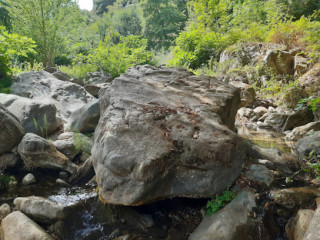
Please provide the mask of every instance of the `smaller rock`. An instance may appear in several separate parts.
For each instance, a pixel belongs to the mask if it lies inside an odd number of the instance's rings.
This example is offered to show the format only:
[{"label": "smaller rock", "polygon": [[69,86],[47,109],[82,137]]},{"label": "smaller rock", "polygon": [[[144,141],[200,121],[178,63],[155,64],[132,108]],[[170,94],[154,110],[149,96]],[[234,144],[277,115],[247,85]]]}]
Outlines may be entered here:
[{"label": "smaller rock", "polygon": [[306,58],[302,56],[298,55],[297,54],[294,58],[294,71],[295,71],[294,75],[296,76],[300,76],[306,73],[310,68],[310,66],[309,59]]},{"label": "smaller rock", "polygon": [[271,129],[271,126],[267,123],[263,123],[265,122],[258,121],[257,123],[257,127],[261,129]]},{"label": "smaller rock", "polygon": [[53,76],[62,81],[70,81],[70,78],[67,74],[60,71],[59,71],[52,73]]},{"label": "smaller rock", "polygon": [[71,185],[62,179],[58,178],[57,180],[56,178],[56,184],[62,186],[66,187],[70,187]]},{"label": "smaller rock", "polygon": [[18,181],[15,176],[10,176],[10,181],[8,185],[10,186],[8,187],[13,187],[18,185]]},{"label": "smaller rock", "polygon": [[268,112],[268,109],[265,107],[259,106],[261,107],[256,107],[253,111],[257,116],[261,117]]},{"label": "smaller rock", "polygon": [[292,130],[292,132],[288,133],[285,138],[288,141],[297,141],[302,138],[308,135],[310,135],[315,131],[320,131],[320,122],[318,121],[316,122],[312,122],[302,126],[297,127]]},{"label": "smaller rock", "polygon": [[241,107],[243,107],[252,106],[255,100],[256,94],[255,90],[254,89],[251,85],[243,83],[244,82],[234,81],[230,83],[232,85],[239,89],[240,89],[241,103]]},{"label": "smaller rock", "polygon": [[0,208],[0,220],[4,219],[5,217],[11,213],[11,206],[10,208],[9,204],[5,203],[1,205]]},{"label": "smaller rock", "polygon": [[112,81],[113,78],[111,74],[102,72],[88,72],[87,75],[86,85],[90,85],[97,84],[106,83]]},{"label": "smaller rock", "polygon": [[88,158],[86,162],[76,170],[78,171],[70,177],[69,182],[74,183],[85,182],[90,180],[95,174],[95,172],[93,166],[92,157]]},{"label": "smaller rock", "polygon": [[29,240],[55,240],[47,233],[36,223],[30,219],[25,215],[19,211],[16,211],[11,213],[2,220],[1,225],[2,236],[1,240],[16,240],[20,239]]},{"label": "smaller rock", "polygon": [[48,67],[43,70],[50,73],[58,72],[57,71],[59,70],[55,67]]},{"label": "smaller rock", "polygon": [[264,165],[269,168],[273,168],[274,167],[274,163],[268,160],[260,159],[258,159],[258,163],[262,165]]},{"label": "smaller rock", "polygon": [[295,149],[298,155],[304,157],[302,156],[307,156],[309,155],[311,151],[316,150],[317,153],[319,153],[320,145],[320,131],[317,131],[312,134],[312,135],[304,137],[298,140],[295,146]]},{"label": "smaller rock", "polygon": [[294,73],[294,59],[290,53],[285,51],[277,50],[268,50],[264,59],[264,61],[267,67],[271,68],[274,72],[275,74],[288,75],[293,75]]},{"label": "smaller rock", "polygon": [[314,210],[304,209],[300,209],[297,213],[297,215],[291,218],[290,219],[287,224],[285,229],[288,240],[302,240],[304,235],[307,230],[310,223],[314,214]]},{"label": "smaller rock", "polygon": [[273,128],[276,130],[279,130],[283,128],[286,123],[289,116],[288,114],[284,113],[272,113],[265,119],[265,123],[269,124]]},{"label": "smaller rock", "polygon": [[57,139],[60,140],[64,140],[69,139],[75,135],[75,133],[73,132],[63,132],[65,133],[60,134]]},{"label": "smaller rock", "polygon": [[36,179],[34,175],[30,173],[26,175],[22,180],[22,184],[25,185],[30,185],[34,183],[36,183]]},{"label": "smaller rock", "polygon": [[0,169],[3,170],[7,169],[8,168],[13,168],[17,166],[20,162],[20,160],[21,160],[19,155],[14,153],[7,153],[9,154],[4,154],[0,156]]},{"label": "smaller rock", "polygon": [[273,196],[276,203],[281,205],[287,208],[305,208],[312,207],[315,203],[316,198],[320,195],[320,191],[316,188],[312,188],[303,187],[299,188],[290,188],[273,191],[270,192]]},{"label": "smaller rock", "polygon": [[75,83],[81,86],[84,86],[85,85],[83,80],[76,78],[72,78],[71,77],[70,82]]},{"label": "smaller rock", "polygon": [[296,111],[287,118],[287,120],[284,125],[282,131],[291,130],[296,127],[302,126],[313,121],[314,120],[314,116],[312,111],[307,108],[302,108]]},{"label": "smaller rock", "polygon": [[61,171],[59,174],[60,178],[65,179],[67,179],[69,177],[69,173],[64,171]]},{"label": "smaller rock", "polygon": [[261,183],[265,183],[269,187],[273,180],[273,176],[271,173],[268,169],[268,168],[263,165],[259,164],[252,164],[249,168],[249,170],[245,172],[246,177],[251,180],[257,182]]}]

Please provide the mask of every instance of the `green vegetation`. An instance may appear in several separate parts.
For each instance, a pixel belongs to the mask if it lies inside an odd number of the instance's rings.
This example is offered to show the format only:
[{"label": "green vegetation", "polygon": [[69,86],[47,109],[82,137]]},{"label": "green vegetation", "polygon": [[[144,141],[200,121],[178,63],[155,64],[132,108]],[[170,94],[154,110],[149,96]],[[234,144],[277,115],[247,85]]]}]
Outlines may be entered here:
[{"label": "green vegetation", "polygon": [[40,129],[41,135],[42,137],[47,138],[48,134],[48,129],[49,125],[48,123],[47,116],[48,115],[44,114],[42,122],[42,125],[39,124],[35,118],[33,118],[33,123],[35,127],[36,130]]},{"label": "green vegetation", "polygon": [[223,192],[221,195],[217,195],[216,198],[210,201],[208,201],[206,206],[207,210],[207,216],[209,216],[215,213],[222,208],[228,203],[236,197],[236,196],[233,192],[229,190],[229,186],[228,189],[224,191]]}]

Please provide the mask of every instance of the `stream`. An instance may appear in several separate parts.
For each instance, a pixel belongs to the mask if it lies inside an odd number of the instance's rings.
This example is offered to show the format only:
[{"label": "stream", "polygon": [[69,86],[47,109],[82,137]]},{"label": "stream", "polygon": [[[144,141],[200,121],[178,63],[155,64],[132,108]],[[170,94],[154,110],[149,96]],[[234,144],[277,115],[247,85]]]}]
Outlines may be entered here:
[{"label": "stream", "polygon": [[[65,187],[57,186],[55,180],[57,177],[54,172],[45,173],[36,171],[35,175],[39,180],[37,184],[29,186],[21,186],[11,187],[7,190],[1,192],[0,197],[0,203],[12,203],[16,197],[33,196],[41,196],[66,205],[68,209],[68,214],[66,219],[63,224],[55,224],[55,232],[59,233],[58,239],[71,240],[111,240],[115,239],[128,240],[145,240],[149,239],[160,240],[186,240],[190,234],[200,223],[202,218],[205,213],[205,205],[209,199],[194,199],[176,198],[138,207],[113,206],[101,203],[98,199],[95,184],[87,185],[79,187]],[[239,235],[237,239],[272,239],[283,240],[287,239],[284,232],[285,225],[292,214],[278,214],[282,211],[273,203],[269,191],[262,188],[259,192],[260,196],[255,214],[254,222],[249,229],[243,229],[243,236]],[[285,142],[281,133],[266,131],[252,131],[241,126],[238,130],[239,135],[262,147],[272,148],[276,148],[285,153],[290,153],[291,149]],[[284,184],[284,179],[280,178],[273,185],[278,188],[286,188],[292,186],[303,185],[303,183],[296,182],[292,184]]]}]

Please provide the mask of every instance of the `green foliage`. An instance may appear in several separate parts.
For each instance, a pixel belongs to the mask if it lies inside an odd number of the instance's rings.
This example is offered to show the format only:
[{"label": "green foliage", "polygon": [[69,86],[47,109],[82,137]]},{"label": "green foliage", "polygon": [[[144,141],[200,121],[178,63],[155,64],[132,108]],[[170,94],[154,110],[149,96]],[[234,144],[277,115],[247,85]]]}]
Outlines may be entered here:
[{"label": "green foliage", "polygon": [[42,62],[44,66],[49,66],[53,65],[54,59],[60,53],[65,51],[64,45],[72,30],[76,23],[79,23],[79,17],[80,11],[76,3],[71,0],[40,0],[36,1],[32,0],[5,0],[11,18],[14,31],[32,38],[37,44],[37,52],[40,54],[38,59]]},{"label": "green foliage", "polygon": [[208,201],[206,206],[207,210],[207,216],[209,216],[215,213],[222,208],[229,202],[235,198],[236,196],[233,192],[227,189],[228,190],[223,191],[222,195],[218,195],[214,200]]},{"label": "green foliage", "polygon": [[307,106],[308,109],[313,111],[314,113],[317,110],[319,102],[320,102],[320,97],[308,96],[310,97],[306,98],[300,99],[295,109],[296,110],[297,110],[303,107]]},{"label": "green foliage", "polygon": [[47,120],[47,116],[48,115],[44,114],[42,122],[42,124],[41,126],[35,118],[33,118],[33,123],[35,127],[35,129],[40,129],[41,135],[42,137],[47,138],[48,136],[48,129],[49,125]]},{"label": "green foliage", "polygon": [[293,16],[296,19],[298,19],[303,16],[309,16],[313,14],[314,12],[314,10],[316,10],[320,9],[320,1],[318,0],[281,0],[287,5],[289,12],[289,14]]},{"label": "green foliage", "polygon": [[102,15],[103,13],[107,13],[108,11],[108,6],[110,6],[115,2],[117,1],[115,0],[93,0],[93,6],[94,12],[98,15]]},{"label": "green foliage", "polygon": [[87,139],[82,138],[80,134],[81,133],[76,133],[73,138],[74,138],[75,151],[76,150],[82,152],[84,152],[88,154],[91,154],[90,149],[90,144],[85,140]]},{"label": "green foliage", "polygon": [[3,26],[7,28],[5,29],[11,29],[11,23],[8,10],[4,7],[6,7],[6,5],[3,0],[0,0],[0,26]]},{"label": "green foliage", "polygon": [[0,173],[0,185],[2,188],[6,188],[8,187],[11,180],[12,180],[10,176],[5,175],[2,173]]},{"label": "green foliage", "polygon": [[0,26],[0,92],[6,93],[10,93],[10,84],[11,86],[10,76],[12,72],[11,63],[21,56],[26,57],[31,53],[35,53],[34,49],[36,46],[33,40],[26,37],[21,36],[17,34],[11,34],[6,31],[5,28]]},{"label": "green foliage", "polygon": [[144,37],[148,40],[148,44],[149,48],[156,49],[168,49],[173,43],[179,32],[184,29],[187,18],[187,0],[141,0],[141,6],[143,11],[143,15],[145,24],[144,29]]},{"label": "green foliage", "polygon": [[94,66],[90,64],[84,64],[80,63],[82,64],[75,64],[71,66],[61,66],[60,69],[61,71],[66,73],[67,74],[71,77],[81,79],[85,79],[87,75],[88,72],[94,72],[98,70],[97,67]]},{"label": "green foliage", "polygon": [[74,59],[74,62],[80,64],[86,64],[90,66],[94,69],[110,73],[113,77],[117,77],[122,73],[128,68],[138,64],[143,64],[150,63],[150,62],[154,54],[146,50],[147,46],[147,40],[140,37],[132,35],[127,37],[122,36],[116,32],[110,31],[110,35],[106,36],[105,41],[100,43],[98,47],[90,54],[87,56],[80,54]]}]

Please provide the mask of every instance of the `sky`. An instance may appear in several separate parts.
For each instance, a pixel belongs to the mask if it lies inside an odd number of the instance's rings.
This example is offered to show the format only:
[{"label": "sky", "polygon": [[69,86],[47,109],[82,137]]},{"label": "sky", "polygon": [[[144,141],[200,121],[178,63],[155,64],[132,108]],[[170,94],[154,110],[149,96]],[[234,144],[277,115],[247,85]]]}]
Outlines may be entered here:
[{"label": "sky", "polygon": [[85,9],[90,11],[91,9],[92,11],[93,5],[93,0],[79,0],[78,3],[80,7],[80,9]]}]

